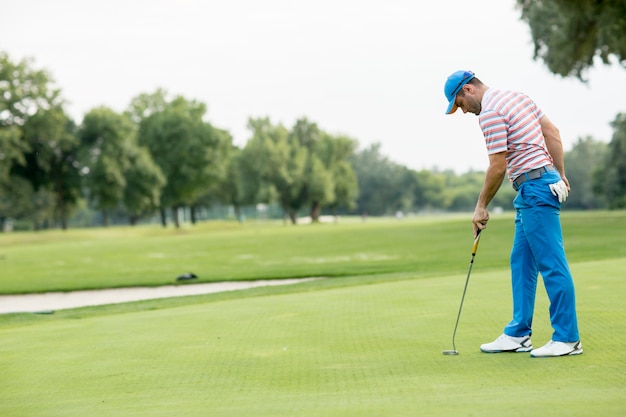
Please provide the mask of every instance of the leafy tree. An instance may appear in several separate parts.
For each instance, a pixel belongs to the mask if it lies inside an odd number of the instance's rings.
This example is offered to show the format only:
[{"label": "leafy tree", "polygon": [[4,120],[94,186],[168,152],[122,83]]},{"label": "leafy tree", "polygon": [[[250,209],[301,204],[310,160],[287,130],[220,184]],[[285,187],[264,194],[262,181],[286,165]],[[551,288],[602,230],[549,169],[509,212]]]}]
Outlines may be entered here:
[{"label": "leafy tree", "polygon": [[0,51],[0,180],[6,180],[14,163],[25,165],[24,154],[33,150],[27,142],[23,140],[23,129],[28,119],[39,111],[60,105],[59,91],[51,88],[51,78],[46,71],[32,69],[32,59],[25,59],[16,63],[11,61],[7,53]]},{"label": "leafy tree", "polygon": [[167,91],[159,87],[155,92],[151,94],[143,93],[131,99],[131,101],[125,113],[136,125],[139,125],[142,121],[155,112],[160,112],[164,110],[168,104],[168,95]]},{"label": "leafy tree", "polygon": [[583,81],[583,72],[593,66],[596,55],[605,64],[611,64],[610,56],[614,56],[621,65],[626,67],[626,2],[622,0],[545,0],[541,1],[529,0],[517,0],[517,5],[521,12],[521,18],[529,24],[534,44],[534,58],[542,60],[553,73],[565,76],[576,76]]},{"label": "leafy tree", "polygon": [[11,126],[23,126],[29,117],[33,115],[40,109],[48,109],[53,106],[63,104],[60,95],[60,90],[52,88],[52,80],[47,71],[32,69],[33,59],[24,59],[17,63],[12,62],[7,53],[0,51],[0,126],[4,127]]},{"label": "leafy tree", "polygon": [[13,170],[17,173],[30,181],[36,191],[42,189],[47,189],[53,194],[56,213],[56,218],[60,220],[62,229],[66,229],[69,215],[81,196],[81,188],[80,165],[78,159],[79,142],[74,122],[68,117],[60,106],[55,106],[49,109],[40,109],[27,120],[23,128],[23,138],[31,150],[24,154],[25,164]]},{"label": "leafy tree", "polygon": [[139,144],[148,148],[153,159],[160,168],[167,182],[161,195],[162,223],[166,225],[165,215],[163,211],[165,207],[171,207],[175,225],[179,228],[178,209],[185,206],[190,206],[206,192],[208,185],[215,181],[225,169],[226,161],[223,157],[223,135],[219,134],[210,124],[202,121],[207,109],[203,103],[188,100],[180,95],[166,104],[163,110],[154,112],[142,120],[139,127]]},{"label": "leafy tree", "polygon": [[[240,190],[239,177],[235,170],[235,165],[231,160],[238,149],[233,144],[233,138],[227,131],[213,127],[212,130],[216,140],[216,144],[212,149],[212,154],[216,158],[212,165],[211,172],[212,180],[206,184],[200,196],[196,198],[190,206],[191,218],[192,225],[196,223],[197,217],[196,212],[198,208],[208,207],[216,203],[226,202],[232,204],[236,211],[237,218],[241,220]],[[234,187],[231,191],[230,187]]]},{"label": "leafy tree", "polygon": [[351,164],[347,161],[340,161],[333,166],[332,174],[334,179],[334,200],[328,205],[336,216],[339,209],[343,208],[349,212],[356,208],[356,200],[359,194],[358,181],[356,174],[353,169]]},{"label": "leafy tree", "polygon": [[452,196],[452,200],[448,209],[452,211],[468,211],[476,205],[476,200],[477,194],[475,190],[464,189],[462,188],[457,188]]},{"label": "leafy tree", "polygon": [[364,215],[380,215],[391,214],[398,210],[404,210],[410,207],[411,203],[415,199],[414,178],[412,172],[407,168],[391,161],[380,152],[381,144],[377,143],[357,153],[351,158],[352,166],[356,174],[360,193],[357,199],[358,209]]},{"label": "leafy tree", "polygon": [[[20,127],[14,125],[0,126],[0,195],[2,195],[1,187],[8,182],[11,169],[14,164],[24,164],[25,162],[23,154],[28,149],[25,143],[20,140],[22,132]],[[0,125],[2,122],[2,117],[3,113],[0,109]],[[0,98],[2,94],[0,90]]]},{"label": "leafy tree", "polygon": [[[291,203],[292,209],[297,212],[300,208],[308,205],[310,209],[310,216],[313,222],[318,222],[322,206],[334,201],[334,179],[330,170],[333,164],[332,153],[323,152],[333,148],[322,145],[331,143],[331,138],[321,131],[316,124],[309,121],[305,118],[298,119],[289,134],[288,141],[292,154],[300,154],[305,160],[304,172],[299,182],[295,183],[292,192],[293,197]],[[325,164],[321,158],[326,158]]]},{"label": "leafy tree", "polygon": [[331,209],[336,216],[337,210],[341,208],[345,209],[349,211],[356,208],[356,199],[359,193],[358,182],[357,176],[352,167],[350,160],[358,146],[358,142],[351,138],[344,136],[334,137],[324,133],[316,147],[316,153],[321,161],[328,170],[332,178],[332,196],[325,205]]},{"label": "leafy tree", "polygon": [[233,206],[236,218],[240,221],[243,219],[241,211],[242,206],[247,204],[251,205],[255,203],[256,192],[246,193],[244,176],[243,153],[241,149],[233,145],[232,141],[226,153],[227,164],[224,167],[224,176],[220,181],[216,182],[207,195],[203,196],[201,202],[208,206],[216,202],[221,202]]},{"label": "leafy tree", "polygon": [[476,199],[480,191],[484,178],[484,174],[471,171],[469,173],[458,175],[452,170],[446,170],[441,172],[435,172],[435,175],[441,177],[444,183],[444,188],[440,193],[439,197],[442,201],[442,206],[445,210],[458,211],[472,211],[476,203]]},{"label": "leafy tree", "polygon": [[127,173],[131,168],[131,154],[134,150],[135,144],[135,127],[127,116],[119,114],[107,107],[98,107],[88,112],[84,117],[80,133],[82,152],[86,175],[86,183],[89,190],[89,197],[94,203],[96,208],[102,211],[104,225],[108,226],[108,212],[116,208],[124,199],[124,193],[127,186]]},{"label": "leafy tree", "polygon": [[241,177],[240,190],[246,201],[269,203],[276,200],[281,206],[286,216],[296,225],[298,212],[308,206],[312,221],[318,221],[322,208],[327,207],[335,210],[340,207],[352,208],[358,191],[358,185],[349,160],[356,147],[356,141],[346,137],[334,137],[319,129],[317,125],[304,118],[297,120],[292,129],[288,131],[283,125],[273,125],[267,117],[263,119],[250,119],[248,127],[252,132],[252,137],[242,151],[239,163]]},{"label": "leafy tree", "polygon": [[[46,71],[33,68],[31,59],[25,59],[14,63],[6,52],[0,52],[0,201],[0,227],[8,215],[34,218],[35,212],[28,213],[26,208],[30,206],[19,203],[20,196],[14,193],[14,185],[21,182],[17,176],[27,181],[32,187],[23,187],[24,190],[31,189],[34,194],[42,187],[51,186],[51,182],[47,181],[46,169],[51,169],[55,162],[48,158],[54,156],[58,162],[65,157],[58,152],[67,152],[67,130],[71,130],[71,124],[63,112],[60,91],[52,87],[52,79]],[[73,197],[67,194],[68,200],[59,200],[61,212],[64,204],[69,203]],[[46,125],[52,132],[38,131],[36,127]],[[42,136],[52,139],[55,143],[43,144]],[[27,127],[30,119],[35,116],[35,120]],[[12,209],[13,204],[19,205],[20,209]],[[29,129],[26,137],[25,129]]]},{"label": "leafy tree", "polygon": [[[244,148],[234,153],[229,170],[236,172],[236,177],[232,177],[238,184],[238,191],[234,196],[244,204],[269,203],[278,200],[275,188],[263,180],[260,175],[263,167],[261,161],[262,144],[255,134],[246,144]],[[249,128],[253,129],[250,125],[249,121]]]},{"label": "leafy tree", "polygon": [[313,222],[318,222],[321,212],[322,206],[327,205],[335,201],[335,181],[331,171],[325,166],[317,155],[313,154],[309,158],[306,177],[307,181],[303,188],[306,190],[303,197],[310,208],[310,217]]},{"label": "leafy tree", "polygon": [[577,142],[570,151],[566,152],[564,156],[565,160],[566,174],[572,188],[564,208],[571,209],[581,209],[586,210],[603,208],[606,207],[606,200],[604,196],[596,196],[593,192],[593,172],[599,168],[604,169],[604,163],[607,157],[608,148],[606,143],[596,141],[591,137],[579,138]]},{"label": "leafy tree", "polygon": [[267,203],[277,200],[280,205],[293,224],[297,224],[297,214],[304,204],[304,188],[308,156],[306,148],[299,146],[293,146],[297,143],[290,139],[289,131],[282,125],[273,125],[268,118],[249,119],[248,126],[252,133],[252,137],[245,146],[243,155],[246,174],[258,177],[257,188],[257,201]]},{"label": "leafy tree", "polygon": [[626,114],[620,112],[611,124],[614,129],[614,131],[611,141],[608,146],[608,154],[603,167],[594,172],[593,176],[594,192],[605,196],[610,209],[621,209],[626,208]]},{"label": "leafy tree", "polygon": [[[33,215],[36,211],[34,201],[34,190],[30,182],[25,178],[14,176],[11,180],[6,182],[2,188],[5,193],[0,193],[0,212],[3,217],[0,223],[0,227],[4,228],[4,222],[8,218],[22,219],[29,218],[33,220],[34,225],[37,225]],[[50,211],[50,217],[54,214]]]},{"label": "leafy tree", "polygon": [[414,192],[413,201],[416,209],[421,210],[438,209],[440,210],[445,208],[445,195],[446,181],[445,176],[436,172],[434,173],[427,170],[422,170],[415,173],[415,181],[417,186],[415,187]]},{"label": "leafy tree", "polygon": [[130,222],[133,226],[143,216],[153,212],[159,207],[161,192],[166,183],[166,180],[160,169],[153,160],[149,152],[145,147],[134,146],[129,149],[128,157],[129,165],[125,172],[126,186],[124,189],[123,198],[124,205],[130,214]]}]

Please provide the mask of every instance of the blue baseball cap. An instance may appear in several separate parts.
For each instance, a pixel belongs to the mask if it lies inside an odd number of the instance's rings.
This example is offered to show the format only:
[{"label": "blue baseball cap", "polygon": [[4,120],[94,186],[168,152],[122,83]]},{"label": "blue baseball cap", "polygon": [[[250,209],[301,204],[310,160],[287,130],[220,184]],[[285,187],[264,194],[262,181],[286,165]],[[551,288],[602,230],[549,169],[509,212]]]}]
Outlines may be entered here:
[{"label": "blue baseball cap", "polygon": [[455,72],[449,76],[445,84],[444,88],[444,92],[449,104],[446,111],[446,114],[450,114],[454,113],[457,109],[455,102],[456,96],[461,90],[464,85],[468,83],[471,79],[475,78],[475,74],[473,72],[460,70]]}]

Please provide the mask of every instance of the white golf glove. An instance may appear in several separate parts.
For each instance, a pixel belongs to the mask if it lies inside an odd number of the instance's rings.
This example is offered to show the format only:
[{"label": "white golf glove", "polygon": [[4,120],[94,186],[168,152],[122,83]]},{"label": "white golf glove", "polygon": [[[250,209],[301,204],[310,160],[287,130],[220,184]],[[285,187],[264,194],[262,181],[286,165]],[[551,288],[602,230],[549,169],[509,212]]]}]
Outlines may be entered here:
[{"label": "white golf glove", "polygon": [[556,183],[552,184],[549,184],[550,189],[553,195],[558,197],[559,202],[561,203],[567,200],[568,194],[567,186],[563,180],[561,180]]}]

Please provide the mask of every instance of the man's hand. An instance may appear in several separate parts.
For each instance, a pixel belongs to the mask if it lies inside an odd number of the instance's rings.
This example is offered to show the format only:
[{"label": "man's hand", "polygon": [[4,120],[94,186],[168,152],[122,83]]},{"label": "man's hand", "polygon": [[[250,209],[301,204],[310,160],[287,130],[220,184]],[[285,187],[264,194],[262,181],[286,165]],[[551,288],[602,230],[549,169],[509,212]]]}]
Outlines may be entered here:
[{"label": "man's hand", "polygon": [[556,183],[552,184],[549,184],[550,189],[553,195],[558,197],[559,203],[565,202],[568,196],[568,188],[564,181],[562,180],[561,180]]},{"label": "man's hand", "polygon": [[478,236],[479,230],[483,230],[487,227],[487,223],[489,219],[489,214],[487,209],[482,207],[476,207],[473,217],[472,221],[473,225],[474,235],[475,239]]}]

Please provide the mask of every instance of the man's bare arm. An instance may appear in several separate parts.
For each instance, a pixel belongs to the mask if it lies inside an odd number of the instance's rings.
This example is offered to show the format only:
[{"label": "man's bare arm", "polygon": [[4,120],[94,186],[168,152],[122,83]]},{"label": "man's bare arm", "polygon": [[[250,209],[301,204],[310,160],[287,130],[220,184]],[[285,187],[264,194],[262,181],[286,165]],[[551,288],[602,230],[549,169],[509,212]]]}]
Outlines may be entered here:
[{"label": "man's bare arm", "polygon": [[489,204],[501,186],[505,175],[507,166],[506,161],[505,152],[489,155],[489,165],[481,192],[478,199],[473,217],[474,235],[476,237],[478,229],[484,229],[489,218],[489,214],[487,208]]},{"label": "man's bare arm", "polygon": [[564,158],[564,152],[559,130],[548,118],[545,114],[539,121],[548,151],[553,159],[553,163],[567,187],[568,191],[570,190],[570,185],[565,175]]}]

